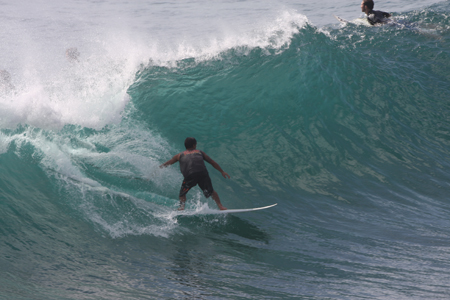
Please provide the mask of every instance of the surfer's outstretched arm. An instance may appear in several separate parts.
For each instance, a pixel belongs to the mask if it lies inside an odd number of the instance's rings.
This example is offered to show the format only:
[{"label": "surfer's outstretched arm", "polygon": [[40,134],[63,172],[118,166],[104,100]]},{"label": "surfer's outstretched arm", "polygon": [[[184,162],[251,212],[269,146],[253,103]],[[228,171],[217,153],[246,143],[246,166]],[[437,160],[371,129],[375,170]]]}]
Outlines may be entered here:
[{"label": "surfer's outstretched arm", "polygon": [[230,175],[227,173],[223,171],[223,170],[218,163],[213,160],[205,153],[204,152],[204,157],[207,162],[211,164],[214,168],[220,172],[224,178],[230,178]]},{"label": "surfer's outstretched arm", "polygon": [[177,154],[171,158],[171,159],[164,163],[159,166],[159,168],[164,168],[169,166],[179,161],[179,159],[180,155],[178,154]]}]

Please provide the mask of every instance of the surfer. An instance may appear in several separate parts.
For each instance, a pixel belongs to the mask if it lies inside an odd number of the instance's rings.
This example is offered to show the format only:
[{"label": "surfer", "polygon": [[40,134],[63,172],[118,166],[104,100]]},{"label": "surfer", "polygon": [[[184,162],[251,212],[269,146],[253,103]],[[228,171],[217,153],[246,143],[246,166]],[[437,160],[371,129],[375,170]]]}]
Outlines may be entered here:
[{"label": "surfer", "polygon": [[179,210],[184,210],[186,199],[186,195],[190,189],[198,184],[202,190],[206,198],[211,197],[216,203],[220,210],[226,210],[226,208],[221,204],[219,196],[212,186],[211,180],[204,162],[205,160],[221,173],[224,178],[231,178],[228,174],[222,170],[222,168],[204,152],[196,149],[197,143],[196,139],[192,137],[188,137],[185,141],[185,151],[177,154],[171,159],[159,166],[161,169],[180,161],[180,170],[184,177],[179,194],[180,204]]},{"label": "surfer", "polygon": [[77,48],[75,47],[71,48],[68,48],[66,51],[66,57],[69,62],[79,62],[78,57],[79,59],[80,54]]},{"label": "surfer", "polygon": [[0,91],[3,91],[8,92],[14,89],[14,85],[12,85],[11,80],[11,76],[9,72],[5,70],[0,70]]},{"label": "surfer", "polygon": [[374,4],[373,0],[363,0],[361,4],[361,9],[366,15],[368,21],[371,25],[380,24],[386,23],[388,21],[387,18],[391,17],[391,14],[381,11],[377,11],[373,10]]}]

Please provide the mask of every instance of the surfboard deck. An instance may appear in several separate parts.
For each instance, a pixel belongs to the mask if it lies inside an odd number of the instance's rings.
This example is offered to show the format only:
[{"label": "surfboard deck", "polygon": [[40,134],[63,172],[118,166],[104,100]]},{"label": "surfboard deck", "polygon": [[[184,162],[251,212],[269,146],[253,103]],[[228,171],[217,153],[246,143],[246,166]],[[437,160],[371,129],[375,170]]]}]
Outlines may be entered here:
[{"label": "surfboard deck", "polygon": [[367,18],[358,18],[354,20],[350,21],[342,18],[335,15],[333,16],[342,23],[345,24],[351,23],[356,25],[360,25],[371,26],[369,22],[368,23]]},{"label": "surfboard deck", "polygon": [[240,213],[249,212],[267,209],[273,207],[277,205],[277,204],[278,203],[267,206],[254,208],[240,209],[235,209],[219,210],[207,209],[203,209],[199,211],[193,211],[187,210],[177,211],[177,215],[204,215],[217,214],[221,214]]},{"label": "surfboard deck", "polygon": [[333,16],[339,21],[343,23],[347,23],[350,22],[346,20],[339,17],[335,15]]}]

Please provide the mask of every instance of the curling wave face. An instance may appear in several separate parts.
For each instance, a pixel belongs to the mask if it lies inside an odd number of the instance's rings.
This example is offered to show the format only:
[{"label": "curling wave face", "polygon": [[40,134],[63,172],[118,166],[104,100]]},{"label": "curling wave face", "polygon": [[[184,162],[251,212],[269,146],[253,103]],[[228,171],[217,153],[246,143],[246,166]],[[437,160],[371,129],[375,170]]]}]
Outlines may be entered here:
[{"label": "curling wave face", "polygon": [[[54,40],[56,46],[43,47],[9,68],[13,87],[0,92],[0,138],[0,287],[0,298],[16,296],[18,292],[56,300],[62,293],[68,298],[121,298],[168,298],[180,295],[219,298],[224,294],[249,299],[256,296],[293,297],[378,297],[382,292],[399,299],[415,292],[424,297],[446,294],[448,273],[443,258],[448,256],[448,195],[450,134],[448,116],[450,94],[448,9],[446,3],[403,14],[409,26],[364,27],[353,24],[316,27],[303,15],[287,8],[251,30],[224,32],[192,40],[150,43],[122,33],[78,39],[79,62],[67,61],[63,50],[72,45]],[[209,174],[226,207],[241,208],[278,204],[276,208],[243,217],[195,216],[181,218],[174,214],[181,177],[177,167],[160,170],[157,166],[182,149],[185,136],[196,136],[199,147],[216,160],[233,179],[225,182],[213,169]],[[193,189],[188,196],[189,211],[206,211],[216,205]],[[31,42],[21,34],[15,45]],[[222,287],[217,289],[216,276],[221,278]]]}]

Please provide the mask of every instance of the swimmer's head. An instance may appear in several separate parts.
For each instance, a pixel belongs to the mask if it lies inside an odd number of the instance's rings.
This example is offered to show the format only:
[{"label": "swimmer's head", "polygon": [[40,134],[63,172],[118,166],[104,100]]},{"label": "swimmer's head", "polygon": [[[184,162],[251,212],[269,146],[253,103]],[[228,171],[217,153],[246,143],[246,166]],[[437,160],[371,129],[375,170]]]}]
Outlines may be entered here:
[{"label": "swimmer's head", "polygon": [[78,56],[79,58],[80,54],[77,49],[78,48],[74,47],[72,48],[68,48],[66,51],[66,56],[69,61],[78,61]]},{"label": "swimmer's head", "polygon": [[363,0],[361,4],[361,8],[362,12],[366,12],[365,13],[372,11],[374,7],[374,3],[373,0]]},{"label": "swimmer's head", "polygon": [[9,72],[5,70],[0,70],[0,81],[2,82],[9,83],[11,81],[11,77]]}]

